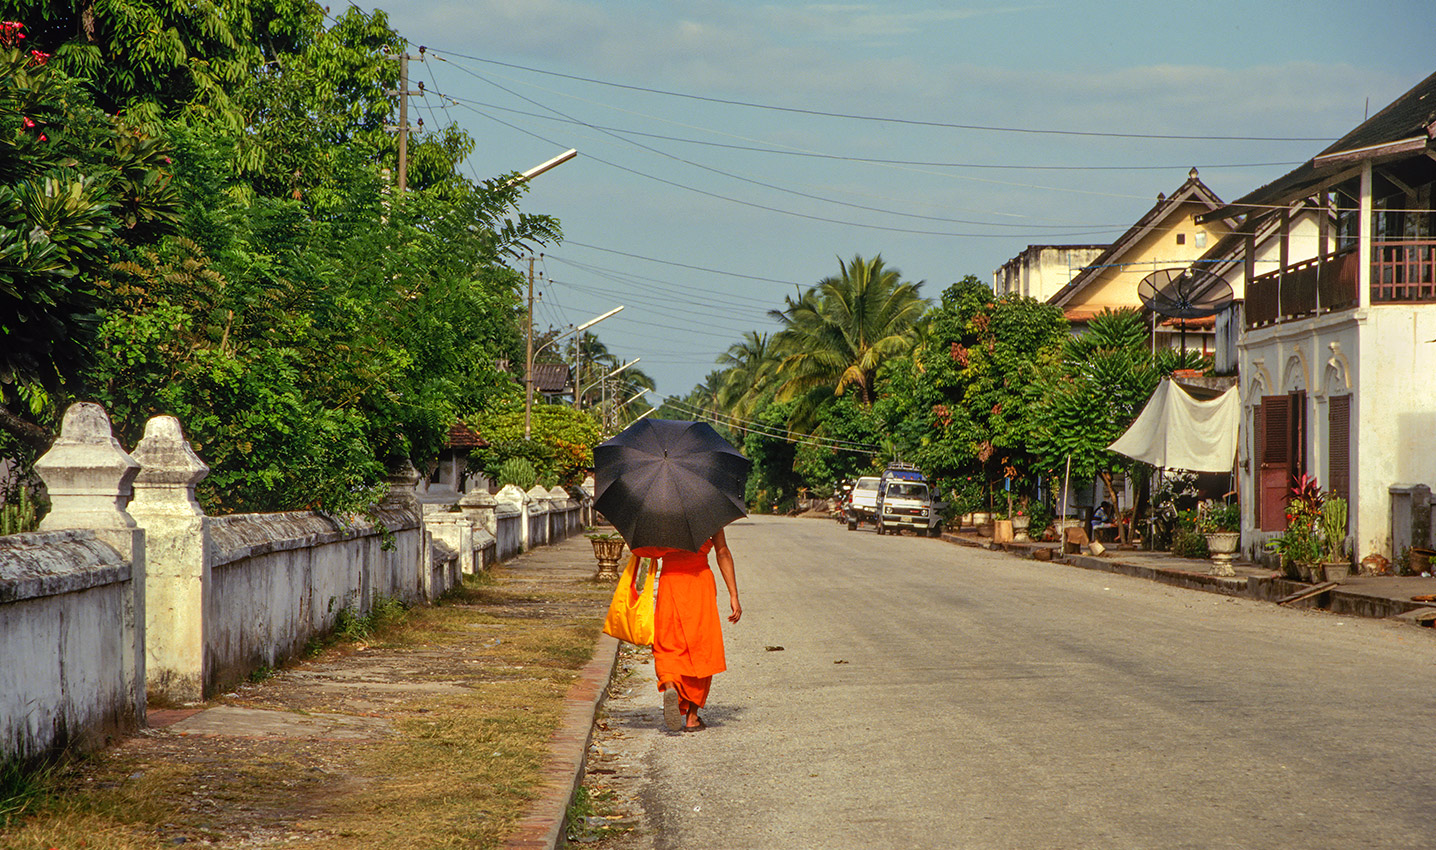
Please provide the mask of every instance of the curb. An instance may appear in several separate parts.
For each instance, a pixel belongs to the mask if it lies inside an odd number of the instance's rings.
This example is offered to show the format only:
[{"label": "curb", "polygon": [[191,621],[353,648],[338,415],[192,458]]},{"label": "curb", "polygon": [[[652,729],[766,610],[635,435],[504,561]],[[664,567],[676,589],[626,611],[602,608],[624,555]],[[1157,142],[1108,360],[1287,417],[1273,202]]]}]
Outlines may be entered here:
[{"label": "curb", "polygon": [[550,740],[550,753],[542,770],[539,793],[530,804],[528,811],[502,845],[505,850],[556,850],[563,840],[566,813],[583,775],[595,717],[605,698],[616,664],[619,640],[601,633],[591,660],[583,667],[565,699],[565,705],[559,725]]},{"label": "curb", "polygon": [[[1270,602],[1310,586],[1278,577],[1224,577],[1178,569],[1147,566],[1082,554],[1054,555],[1051,563],[1095,571],[1120,574],[1187,589]],[[1411,618],[1411,614],[1424,613],[1430,604],[1369,595],[1333,588],[1311,598],[1291,604],[1290,608],[1324,610],[1334,614],[1374,619],[1396,619],[1420,626],[1428,617]],[[1005,553],[1018,558],[1030,557],[1031,546],[1020,544],[996,544],[944,532],[942,539],[953,544]]]}]

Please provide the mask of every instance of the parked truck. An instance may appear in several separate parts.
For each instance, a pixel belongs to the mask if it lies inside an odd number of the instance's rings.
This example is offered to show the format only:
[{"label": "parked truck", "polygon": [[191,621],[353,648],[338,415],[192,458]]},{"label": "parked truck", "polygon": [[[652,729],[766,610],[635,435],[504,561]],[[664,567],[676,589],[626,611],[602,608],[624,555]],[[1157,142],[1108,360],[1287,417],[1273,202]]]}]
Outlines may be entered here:
[{"label": "parked truck", "polygon": [[909,464],[893,463],[879,477],[875,510],[875,525],[878,534],[897,533],[904,529],[935,537],[940,536],[942,528],[941,510],[932,497],[928,481],[918,468]]}]

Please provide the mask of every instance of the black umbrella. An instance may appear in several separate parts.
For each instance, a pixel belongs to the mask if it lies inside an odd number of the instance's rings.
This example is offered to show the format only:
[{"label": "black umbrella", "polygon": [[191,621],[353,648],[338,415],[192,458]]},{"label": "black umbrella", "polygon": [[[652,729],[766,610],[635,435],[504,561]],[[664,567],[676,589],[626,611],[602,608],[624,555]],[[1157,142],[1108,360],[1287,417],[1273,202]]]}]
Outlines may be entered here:
[{"label": "black umbrella", "polygon": [[706,423],[674,420],[642,419],[594,449],[596,509],[611,521],[631,547],[661,546],[695,552],[715,533],[734,520],[746,515],[742,495],[751,463]]}]

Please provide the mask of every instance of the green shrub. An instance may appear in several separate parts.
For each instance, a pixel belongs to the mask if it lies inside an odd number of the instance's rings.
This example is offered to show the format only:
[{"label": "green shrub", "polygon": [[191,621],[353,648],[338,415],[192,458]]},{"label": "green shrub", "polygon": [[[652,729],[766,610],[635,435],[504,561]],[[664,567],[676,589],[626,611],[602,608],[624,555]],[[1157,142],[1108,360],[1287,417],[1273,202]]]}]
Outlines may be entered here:
[{"label": "green shrub", "polygon": [[1204,559],[1210,556],[1206,541],[1203,535],[1193,531],[1182,529],[1174,533],[1171,551],[1174,556],[1197,559]]},{"label": "green shrub", "polygon": [[500,487],[512,484],[526,491],[532,488],[537,480],[537,473],[532,463],[525,459],[514,457],[505,461],[498,467],[496,479]]}]

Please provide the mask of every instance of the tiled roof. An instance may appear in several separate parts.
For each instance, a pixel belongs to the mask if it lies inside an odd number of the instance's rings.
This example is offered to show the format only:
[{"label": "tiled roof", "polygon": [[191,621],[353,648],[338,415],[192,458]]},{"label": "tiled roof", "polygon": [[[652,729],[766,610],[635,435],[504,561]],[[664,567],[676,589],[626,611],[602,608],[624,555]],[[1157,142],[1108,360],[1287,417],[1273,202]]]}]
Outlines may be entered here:
[{"label": "tiled roof", "polygon": [[448,447],[455,448],[465,448],[486,447],[490,445],[480,435],[461,422],[455,422],[450,429],[447,442]]},{"label": "tiled roof", "polygon": [[1221,205],[1220,199],[1197,177],[1197,170],[1193,167],[1187,181],[1169,197],[1159,197],[1157,203],[1117,240],[1112,243],[1106,250],[1049,299],[1049,303],[1063,306],[1099,275],[1105,267],[1117,260],[1141,238],[1182,204],[1194,200],[1215,208]]}]

